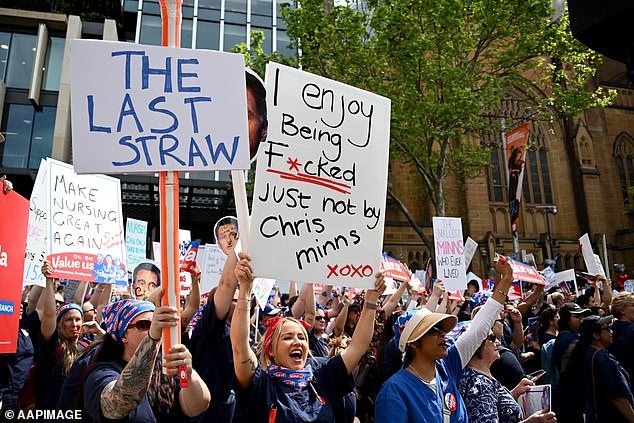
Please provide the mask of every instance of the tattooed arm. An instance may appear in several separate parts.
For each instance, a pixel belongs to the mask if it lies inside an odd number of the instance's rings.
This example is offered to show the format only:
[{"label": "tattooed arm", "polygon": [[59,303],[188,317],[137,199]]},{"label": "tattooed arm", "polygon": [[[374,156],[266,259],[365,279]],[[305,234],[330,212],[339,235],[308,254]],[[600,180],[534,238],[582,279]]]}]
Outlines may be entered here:
[{"label": "tattooed arm", "polygon": [[235,274],[240,284],[238,300],[233,315],[230,334],[232,346],[235,373],[240,388],[244,389],[249,386],[257,368],[257,359],[254,353],[249,346],[249,313],[251,301],[250,302],[253,282],[253,275],[249,262],[250,258],[245,253],[240,253],[240,260],[235,268]]},{"label": "tattooed arm", "polygon": [[[136,351],[132,351],[132,355],[118,379],[109,383],[102,392],[100,399],[102,414],[108,419],[122,419],[138,406],[146,394],[149,384],[157,355],[163,328],[179,325],[177,308],[163,306],[156,308],[148,334],[140,343]],[[127,348],[133,348],[130,341],[124,345],[123,359],[125,360],[128,353]]]}]

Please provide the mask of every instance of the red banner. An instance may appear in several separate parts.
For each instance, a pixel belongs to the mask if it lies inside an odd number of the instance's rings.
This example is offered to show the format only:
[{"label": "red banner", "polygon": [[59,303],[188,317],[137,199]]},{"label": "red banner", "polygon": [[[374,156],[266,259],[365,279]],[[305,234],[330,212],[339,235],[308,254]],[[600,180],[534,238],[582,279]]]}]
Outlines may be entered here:
[{"label": "red banner", "polygon": [[517,232],[517,225],[519,217],[519,208],[522,190],[522,185],[526,152],[526,145],[529,135],[530,123],[526,123],[507,133],[506,132],[505,142],[507,166],[508,185],[509,189],[508,194],[509,210],[512,232]]},{"label": "red banner", "polygon": [[30,202],[13,191],[5,195],[0,192],[0,213],[3,217],[0,221],[0,281],[2,281],[2,289],[0,293],[0,353],[15,353],[17,348],[17,340],[20,311],[20,305],[27,235],[29,210]]},{"label": "red banner", "polygon": [[410,278],[408,273],[400,261],[384,253],[382,257],[381,267],[384,272],[385,276],[404,282],[409,282]]},{"label": "red banner", "polygon": [[535,268],[527,264],[518,261],[513,259],[509,259],[510,264],[513,271],[513,277],[517,282],[517,280],[541,285],[546,285],[545,281],[539,273]]}]

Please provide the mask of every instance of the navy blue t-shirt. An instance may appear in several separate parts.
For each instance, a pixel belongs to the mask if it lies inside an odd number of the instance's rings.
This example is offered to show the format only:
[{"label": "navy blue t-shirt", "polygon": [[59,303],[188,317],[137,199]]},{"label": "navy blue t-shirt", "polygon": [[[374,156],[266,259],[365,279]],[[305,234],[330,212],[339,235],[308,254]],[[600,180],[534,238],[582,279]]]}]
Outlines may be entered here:
[{"label": "navy blue t-shirt", "polygon": [[57,409],[62,410],[76,410],[82,403],[78,404],[78,394],[83,383],[84,374],[90,363],[90,361],[95,355],[99,349],[99,345],[88,350],[77,358],[71,367],[64,381],[57,403]]},{"label": "navy blue t-shirt", "polygon": [[19,328],[18,333],[16,353],[10,354],[0,354],[0,393],[2,400],[2,410],[17,410],[18,406],[18,394],[25,382],[28,371],[33,363],[34,352],[31,338],[25,330]]},{"label": "navy blue t-shirt", "polygon": [[269,422],[269,417],[272,407],[276,409],[276,423],[331,422],[336,421],[336,409],[343,407],[344,399],[354,388],[354,384],[348,373],[341,356],[337,355],[313,371],[314,378],[304,390],[298,391],[269,375],[259,366],[254,375],[251,383],[246,389],[239,391],[237,397],[242,421],[246,423]]},{"label": "navy blue t-shirt", "polygon": [[382,373],[383,380],[387,380],[391,377],[402,368],[403,364],[402,359],[402,354],[395,342],[395,338],[392,338],[386,345],[383,352],[383,364],[381,369]]},{"label": "navy blue t-shirt", "polygon": [[562,372],[563,361],[570,346],[573,342],[579,338],[579,334],[575,332],[567,330],[569,331],[560,331],[554,343],[553,350],[553,361],[558,371]]},{"label": "navy blue t-shirt", "polygon": [[197,371],[211,392],[211,401],[208,410],[191,420],[196,423],[207,422],[232,422],[235,410],[235,400],[233,388],[235,384],[235,376],[229,326],[226,324],[226,320],[217,318],[215,308],[213,297],[204,307],[202,314],[193,331],[190,342],[193,368]]},{"label": "navy blue t-shirt", "polygon": [[[598,350],[590,346],[586,352],[584,358],[584,369],[586,416],[586,422],[611,422],[624,421],[624,418],[610,401],[611,398],[626,397],[634,408],[634,398],[632,394],[629,377],[626,371],[619,363],[614,356],[605,349]],[[594,392],[592,384],[592,364],[594,367]],[[598,420],[595,416],[595,400],[598,411]],[[594,363],[592,358],[594,354]]]},{"label": "navy blue t-shirt", "polygon": [[326,340],[321,335],[317,337],[314,333],[313,328],[309,330],[308,335],[309,347],[311,352],[314,357],[327,357],[329,353],[330,348]]},{"label": "navy blue t-shirt", "polygon": [[[111,421],[103,416],[101,405],[101,394],[105,387],[111,382],[118,379],[120,375],[120,369],[112,363],[98,363],[91,370],[86,379],[83,402],[85,411],[95,422],[104,422]],[[148,400],[147,395],[143,398],[139,406],[123,418],[115,421],[123,423],[168,423],[190,421],[182,412],[178,398],[178,382],[175,394],[176,399],[168,414],[155,414]]]},{"label": "navy blue t-shirt", "polygon": [[500,345],[497,349],[501,357],[490,366],[492,376],[497,380],[505,387],[510,390],[514,389],[521,380],[525,377],[525,372],[515,353],[510,349]]},{"label": "navy blue t-shirt", "polygon": [[40,357],[36,373],[36,383],[35,387],[37,399],[36,405],[37,409],[55,409],[65,377],[64,371],[61,363],[59,360],[60,355],[63,354],[63,348],[60,343],[57,328],[51,337],[48,341],[44,341],[40,333],[39,341]]},{"label": "navy blue t-shirt", "polygon": [[613,332],[613,343],[609,346],[607,348],[621,364],[628,373],[631,379],[634,374],[634,323],[626,322],[621,320],[617,320],[612,323],[611,328]]}]

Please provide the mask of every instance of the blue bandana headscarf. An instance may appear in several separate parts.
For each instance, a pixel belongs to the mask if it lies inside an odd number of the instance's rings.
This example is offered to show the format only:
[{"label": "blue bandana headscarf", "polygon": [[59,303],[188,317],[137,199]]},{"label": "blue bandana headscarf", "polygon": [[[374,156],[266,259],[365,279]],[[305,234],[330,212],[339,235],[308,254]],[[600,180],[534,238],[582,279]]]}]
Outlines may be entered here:
[{"label": "blue bandana headscarf", "polygon": [[83,320],[83,312],[82,308],[78,305],[73,303],[69,303],[61,307],[57,313],[56,322],[58,323],[61,319],[63,315],[67,312],[71,310],[78,310],[80,313]]},{"label": "blue bandana headscarf", "polygon": [[406,324],[412,316],[416,313],[417,309],[413,309],[405,312],[400,315],[396,320],[394,326],[394,341],[396,346],[398,347],[401,335],[404,329]]},{"label": "blue bandana headscarf", "polygon": [[141,313],[155,310],[154,304],[148,301],[134,300],[124,299],[106,306],[102,311],[103,321],[106,327],[106,331],[116,342],[122,343],[122,338],[129,324],[135,317]]},{"label": "blue bandana headscarf", "polygon": [[283,383],[292,387],[298,391],[301,391],[307,387],[313,378],[313,374],[311,365],[307,365],[303,370],[294,370],[279,366],[280,365],[271,364],[266,370],[267,374],[278,379]]}]

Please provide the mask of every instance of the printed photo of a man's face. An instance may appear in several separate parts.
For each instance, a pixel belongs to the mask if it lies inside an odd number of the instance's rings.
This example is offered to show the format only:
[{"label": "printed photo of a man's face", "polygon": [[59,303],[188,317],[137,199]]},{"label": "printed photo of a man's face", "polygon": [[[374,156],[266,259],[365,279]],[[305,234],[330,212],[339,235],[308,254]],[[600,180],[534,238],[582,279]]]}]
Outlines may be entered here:
[{"label": "printed photo of a man's face", "polygon": [[219,220],[215,225],[214,232],[216,243],[226,256],[227,255],[234,250],[239,237],[238,222],[236,218],[232,216],[227,216]]}]

